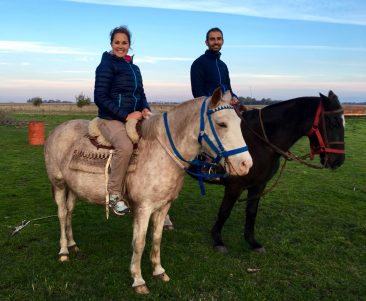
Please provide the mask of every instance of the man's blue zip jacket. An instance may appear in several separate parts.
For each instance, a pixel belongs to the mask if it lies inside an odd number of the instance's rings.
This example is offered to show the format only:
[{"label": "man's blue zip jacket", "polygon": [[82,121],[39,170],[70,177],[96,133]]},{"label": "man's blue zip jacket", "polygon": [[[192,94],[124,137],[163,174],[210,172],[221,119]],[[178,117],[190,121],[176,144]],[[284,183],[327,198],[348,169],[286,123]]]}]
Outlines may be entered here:
[{"label": "man's blue zip jacket", "polygon": [[122,58],[115,56],[108,52],[104,52],[101,61],[96,70],[94,93],[94,101],[98,107],[98,115],[100,118],[125,122],[128,114],[137,111],[141,111],[146,108],[150,109],[146,99],[143,87],[142,78],[139,68],[131,62],[129,62]]},{"label": "man's blue zip jacket", "polygon": [[228,69],[225,63],[220,59],[221,53],[219,52],[214,52],[210,50],[206,50],[206,52],[198,58],[192,63],[191,70],[191,83],[192,93],[195,98],[203,96],[211,96],[213,92],[216,88],[220,86],[222,91],[231,90],[232,95],[236,97],[231,88],[229,73]]}]

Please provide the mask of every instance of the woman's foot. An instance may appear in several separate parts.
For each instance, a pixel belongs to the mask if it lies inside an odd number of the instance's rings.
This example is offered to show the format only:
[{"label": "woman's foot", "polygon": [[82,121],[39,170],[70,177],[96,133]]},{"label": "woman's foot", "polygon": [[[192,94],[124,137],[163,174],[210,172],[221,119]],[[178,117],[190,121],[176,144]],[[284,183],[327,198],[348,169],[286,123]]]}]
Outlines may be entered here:
[{"label": "woman's foot", "polygon": [[126,205],[120,198],[118,195],[113,195],[113,194],[109,196],[109,206],[116,215],[122,216],[130,212],[130,210]]}]

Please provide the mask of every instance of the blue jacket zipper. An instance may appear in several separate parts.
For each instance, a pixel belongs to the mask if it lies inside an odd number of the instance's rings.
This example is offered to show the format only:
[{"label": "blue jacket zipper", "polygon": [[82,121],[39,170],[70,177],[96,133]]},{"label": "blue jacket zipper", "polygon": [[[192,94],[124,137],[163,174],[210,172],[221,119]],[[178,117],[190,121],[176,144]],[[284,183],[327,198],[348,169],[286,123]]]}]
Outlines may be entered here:
[{"label": "blue jacket zipper", "polygon": [[129,66],[134,76],[135,86],[135,88],[133,92],[133,96],[135,100],[134,111],[136,111],[137,101],[137,99],[135,95],[135,92],[137,88],[137,82],[136,75],[130,63]]},{"label": "blue jacket zipper", "polygon": [[121,105],[122,97],[120,93],[119,95],[118,106],[120,109]]},{"label": "blue jacket zipper", "polygon": [[218,64],[218,60],[216,57],[216,65],[218,72],[219,76],[220,86],[222,89],[224,93],[225,91],[226,90],[224,85],[222,83],[221,75]]}]

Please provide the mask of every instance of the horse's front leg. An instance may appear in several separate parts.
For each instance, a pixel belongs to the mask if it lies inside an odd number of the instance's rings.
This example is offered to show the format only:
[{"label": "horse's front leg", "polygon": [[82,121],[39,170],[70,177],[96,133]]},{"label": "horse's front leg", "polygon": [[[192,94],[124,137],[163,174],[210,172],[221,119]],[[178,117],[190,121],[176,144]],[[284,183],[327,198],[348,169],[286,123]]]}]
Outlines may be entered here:
[{"label": "horse's front leg", "polygon": [[133,238],[132,242],[133,252],[130,268],[131,276],[133,279],[133,287],[137,293],[142,294],[148,294],[149,291],[142,276],[141,269],[141,260],[145,245],[146,239],[146,235],[149,221],[151,214],[151,209],[142,207],[143,208],[138,207],[134,209],[133,234]]},{"label": "horse's front leg", "polygon": [[248,197],[246,209],[246,217],[244,233],[244,237],[247,242],[253,250],[259,253],[264,253],[265,249],[255,238],[254,230],[257,213],[260,197],[263,191],[264,191],[265,185],[253,187],[248,189]]},{"label": "horse's front leg", "polygon": [[243,188],[239,185],[232,181],[226,185],[225,190],[224,197],[221,204],[217,218],[216,222],[211,230],[211,237],[212,237],[215,250],[223,253],[227,253],[227,249],[222,239],[222,234],[221,236],[222,229],[226,221],[229,217],[232,209],[236,201],[239,197],[243,190]]},{"label": "horse's front leg", "polygon": [[152,216],[152,239],[153,237],[152,247],[150,255],[153,271],[153,276],[158,279],[162,281],[166,282],[170,280],[169,276],[165,273],[165,269],[161,265],[161,244],[164,222],[171,204],[169,203],[163,207],[159,210],[154,212]]}]

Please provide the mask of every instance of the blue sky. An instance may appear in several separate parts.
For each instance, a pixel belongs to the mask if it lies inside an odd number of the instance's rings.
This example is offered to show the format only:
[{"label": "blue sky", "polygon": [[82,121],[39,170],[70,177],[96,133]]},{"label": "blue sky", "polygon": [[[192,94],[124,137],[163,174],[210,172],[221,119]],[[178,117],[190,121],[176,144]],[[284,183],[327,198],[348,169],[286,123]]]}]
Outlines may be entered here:
[{"label": "blue sky", "polygon": [[126,24],[132,32],[132,52],[135,56],[134,61],[141,69],[148,101],[184,101],[192,98],[189,75],[191,62],[206,50],[204,42],[206,33],[209,28],[218,26],[223,30],[225,43],[222,49],[222,58],[229,67],[233,90],[238,96],[261,98],[284,99],[327,92],[331,89],[340,97],[341,101],[366,101],[366,0],[200,0],[194,1],[126,0],[0,0],[0,102],[24,102],[30,98],[38,96],[44,99],[56,99],[74,101],[76,95],[82,92],[93,99],[94,78],[95,70],[104,51],[110,50],[109,33],[112,28]]}]

